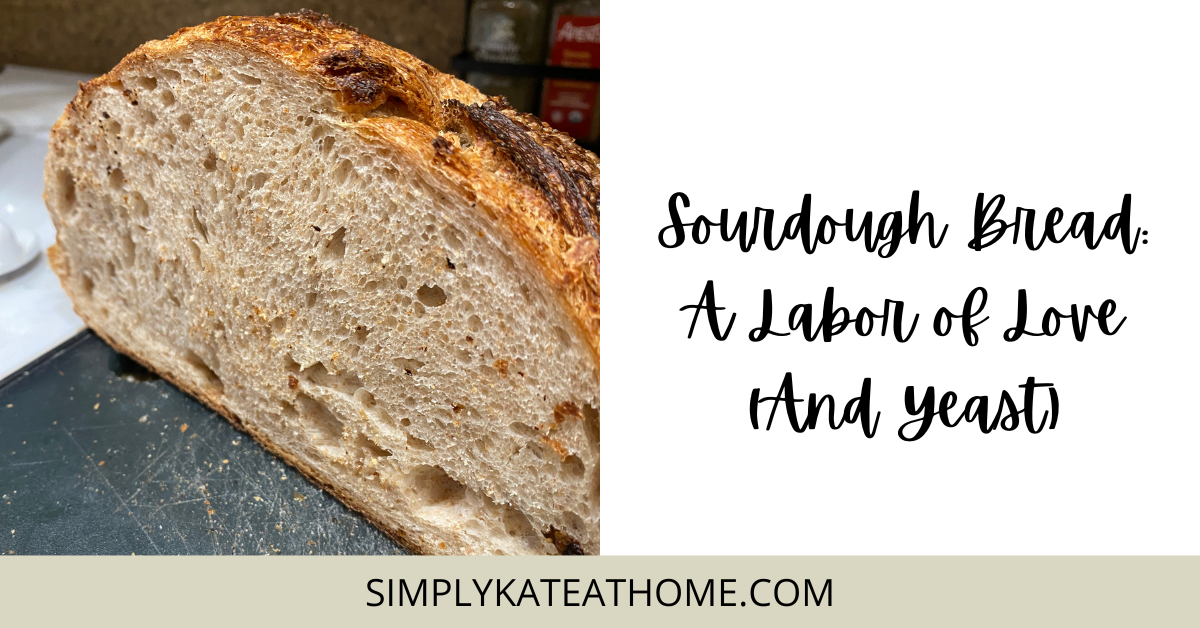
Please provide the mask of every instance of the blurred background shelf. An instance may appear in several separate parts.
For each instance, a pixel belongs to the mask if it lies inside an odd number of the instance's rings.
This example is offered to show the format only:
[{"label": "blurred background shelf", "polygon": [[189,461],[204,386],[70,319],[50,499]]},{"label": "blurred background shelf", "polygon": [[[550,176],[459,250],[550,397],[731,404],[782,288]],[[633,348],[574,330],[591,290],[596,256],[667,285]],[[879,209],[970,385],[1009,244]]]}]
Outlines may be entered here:
[{"label": "blurred background shelf", "polygon": [[476,61],[467,52],[456,54],[451,60],[451,67],[460,73],[475,71],[518,76],[600,82],[600,68],[581,68],[532,64],[519,64]]}]

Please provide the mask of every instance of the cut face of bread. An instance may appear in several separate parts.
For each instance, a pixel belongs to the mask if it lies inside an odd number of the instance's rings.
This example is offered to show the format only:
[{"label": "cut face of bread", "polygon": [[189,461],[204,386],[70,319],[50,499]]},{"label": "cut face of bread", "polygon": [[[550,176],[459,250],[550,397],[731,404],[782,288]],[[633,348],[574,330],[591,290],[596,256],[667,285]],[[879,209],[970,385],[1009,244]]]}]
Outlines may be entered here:
[{"label": "cut face of bread", "polygon": [[47,203],[59,232],[51,261],[80,316],[109,342],[212,407],[410,548],[422,553],[596,553],[600,549],[598,224],[599,172],[596,158],[528,116],[519,115],[417,60],[312,13],[265,18],[225,18],[141,47],[108,74],[85,85],[53,130],[45,176]]}]

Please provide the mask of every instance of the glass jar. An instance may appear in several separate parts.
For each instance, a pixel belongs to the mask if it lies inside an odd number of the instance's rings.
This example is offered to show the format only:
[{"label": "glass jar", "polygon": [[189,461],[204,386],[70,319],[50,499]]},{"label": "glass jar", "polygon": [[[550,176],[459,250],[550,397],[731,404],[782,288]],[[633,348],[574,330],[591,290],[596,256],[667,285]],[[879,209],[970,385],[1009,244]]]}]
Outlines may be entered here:
[{"label": "glass jar", "polygon": [[[500,63],[537,64],[542,59],[545,37],[546,4],[544,0],[478,0],[472,3],[468,36],[468,52],[475,60]],[[466,80],[486,94],[505,96],[516,110],[533,111],[538,79],[472,71],[467,74]]]}]

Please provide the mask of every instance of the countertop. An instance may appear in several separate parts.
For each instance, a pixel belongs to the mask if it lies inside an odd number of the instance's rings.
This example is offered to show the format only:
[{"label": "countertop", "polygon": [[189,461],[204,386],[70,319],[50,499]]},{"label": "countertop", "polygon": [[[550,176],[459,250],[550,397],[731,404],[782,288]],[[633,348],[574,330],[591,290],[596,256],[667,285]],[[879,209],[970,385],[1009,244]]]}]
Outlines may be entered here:
[{"label": "countertop", "polygon": [[[90,79],[89,75],[8,65],[0,75],[0,117],[13,127],[12,135],[0,141],[0,219],[13,228],[36,232],[43,250],[54,242],[55,230],[42,200],[42,176],[50,128],[77,91],[78,81]],[[83,323],[75,314],[68,299],[42,253],[34,263],[11,275],[0,278],[0,380],[83,329]]]}]

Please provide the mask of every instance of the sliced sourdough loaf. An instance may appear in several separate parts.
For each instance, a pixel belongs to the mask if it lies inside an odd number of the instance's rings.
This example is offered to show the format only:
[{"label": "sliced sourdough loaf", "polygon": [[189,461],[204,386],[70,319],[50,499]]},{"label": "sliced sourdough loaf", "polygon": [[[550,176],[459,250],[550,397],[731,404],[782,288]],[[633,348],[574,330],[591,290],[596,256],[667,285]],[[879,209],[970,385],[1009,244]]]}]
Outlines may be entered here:
[{"label": "sliced sourdough loaf", "polygon": [[600,546],[599,341],[599,160],[562,134],[406,54],[312,12],[269,17],[226,17],[141,46],[109,73],[84,85],[52,131],[45,173],[45,200],[59,233],[50,258],[79,315],[108,342],[201,400],[412,550],[423,553],[598,553]]}]

